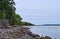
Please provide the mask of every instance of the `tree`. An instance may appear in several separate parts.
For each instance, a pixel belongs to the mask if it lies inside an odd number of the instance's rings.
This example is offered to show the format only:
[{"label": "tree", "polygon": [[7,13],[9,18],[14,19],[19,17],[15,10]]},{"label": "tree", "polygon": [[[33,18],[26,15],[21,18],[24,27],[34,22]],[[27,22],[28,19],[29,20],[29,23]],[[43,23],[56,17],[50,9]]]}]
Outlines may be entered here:
[{"label": "tree", "polygon": [[22,22],[22,25],[34,25],[34,24],[27,22]]},{"label": "tree", "polygon": [[13,14],[10,20],[10,24],[13,25],[21,25],[22,21],[21,23],[22,17],[21,19],[20,15],[16,14]]},{"label": "tree", "polygon": [[8,19],[9,20],[9,24],[14,25],[15,24],[19,24],[17,25],[21,24],[21,22],[22,18],[17,14],[15,12],[16,8],[14,6],[15,4],[13,0],[0,0],[0,18],[3,19]]},{"label": "tree", "polygon": [[10,17],[15,11],[16,10],[14,6],[15,4],[13,0],[0,0],[0,14],[2,14],[3,10],[6,14],[6,19],[9,19]]},{"label": "tree", "polygon": [[[0,0],[0,19],[8,19],[10,25],[22,25],[20,24],[25,25],[31,25],[33,24],[26,22],[22,22],[21,20],[23,19],[17,14],[16,14],[15,10],[17,9],[13,6],[15,5],[14,0]],[[5,24],[4,23],[4,25],[5,25]]]}]

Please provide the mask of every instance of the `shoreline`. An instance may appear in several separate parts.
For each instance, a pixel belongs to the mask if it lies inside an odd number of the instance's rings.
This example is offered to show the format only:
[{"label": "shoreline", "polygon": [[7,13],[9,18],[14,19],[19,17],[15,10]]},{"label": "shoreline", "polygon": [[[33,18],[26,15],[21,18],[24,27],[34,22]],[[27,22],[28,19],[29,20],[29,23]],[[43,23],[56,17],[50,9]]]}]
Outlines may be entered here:
[{"label": "shoreline", "polygon": [[[6,38],[12,39],[16,39],[14,38],[18,39],[22,38],[20,39],[42,39],[40,38],[47,39],[45,38],[49,39],[50,38],[51,39],[51,37],[47,36],[43,37],[44,36],[40,37],[40,35],[32,33],[29,29],[30,29],[30,28],[22,26],[21,27],[19,26],[20,27],[17,26],[15,27],[10,28],[12,29],[0,29],[0,33],[1,37],[0,38],[3,39],[5,38],[8,39]],[[2,38],[2,37],[3,37],[4,38]]]}]

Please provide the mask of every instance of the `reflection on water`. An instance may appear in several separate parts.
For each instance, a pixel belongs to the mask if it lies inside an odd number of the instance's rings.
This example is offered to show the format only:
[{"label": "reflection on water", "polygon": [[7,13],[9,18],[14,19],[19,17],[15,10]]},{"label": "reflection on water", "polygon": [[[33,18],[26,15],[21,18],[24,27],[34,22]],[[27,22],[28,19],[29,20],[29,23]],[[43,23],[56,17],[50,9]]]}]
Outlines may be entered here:
[{"label": "reflection on water", "polygon": [[30,29],[33,33],[38,34],[41,36],[43,35],[44,36],[49,36],[53,38],[51,39],[56,39],[54,38],[59,39],[60,39],[60,26],[30,26],[31,29]]}]

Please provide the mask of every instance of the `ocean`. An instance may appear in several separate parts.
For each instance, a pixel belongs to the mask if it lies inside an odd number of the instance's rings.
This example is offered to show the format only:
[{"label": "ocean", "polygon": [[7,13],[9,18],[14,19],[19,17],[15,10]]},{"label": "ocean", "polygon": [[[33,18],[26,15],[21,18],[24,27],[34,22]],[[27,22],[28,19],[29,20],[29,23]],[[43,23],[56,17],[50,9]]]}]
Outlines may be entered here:
[{"label": "ocean", "polygon": [[60,39],[60,26],[29,26],[32,33],[37,34],[41,36],[49,36],[53,39]]}]

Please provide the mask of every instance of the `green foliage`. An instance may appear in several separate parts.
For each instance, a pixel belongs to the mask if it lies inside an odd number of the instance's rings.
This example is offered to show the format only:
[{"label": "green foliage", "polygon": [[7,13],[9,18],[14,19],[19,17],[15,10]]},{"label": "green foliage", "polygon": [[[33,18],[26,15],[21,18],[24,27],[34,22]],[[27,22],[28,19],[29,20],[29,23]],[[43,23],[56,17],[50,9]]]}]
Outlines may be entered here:
[{"label": "green foliage", "polygon": [[15,13],[16,8],[14,6],[15,4],[13,0],[0,0],[0,19],[8,19],[10,25],[33,25],[31,23],[25,22],[20,21],[22,20],[21,16],[19,16],[19,15]]},{"label": "green foliage", "polygon": [[11,14],[13,14],[15,11],[15,7],[14,6],[15,4],[13,0],[0,0],[0,14],[5,11],[6,15],[6,19],[10,18]]},{"label": "green foliage", "polygon": [[22,18],[17,14],[15,12],[16,8],[14,6],[15,4],[13,0],[0,0],[0,19],[8,19],[10,24],[12,25],[16,24],[17,26],[20,22],[21,23]]},{"label": "green foliage", "polygon": [[34,25],[34,24],[27,22],[22,22],[22,25]]},{"label": "green foliage", "polygon": [[20,25],[21,23],[22,18],[17,14],[13,14],[11,17],[10,21],[10,25]]},{"label": "green foliage", "polygon": [[6,18],[6,14],[4,10],[1,14],[0,12],[0,19],[5,19]]}]

